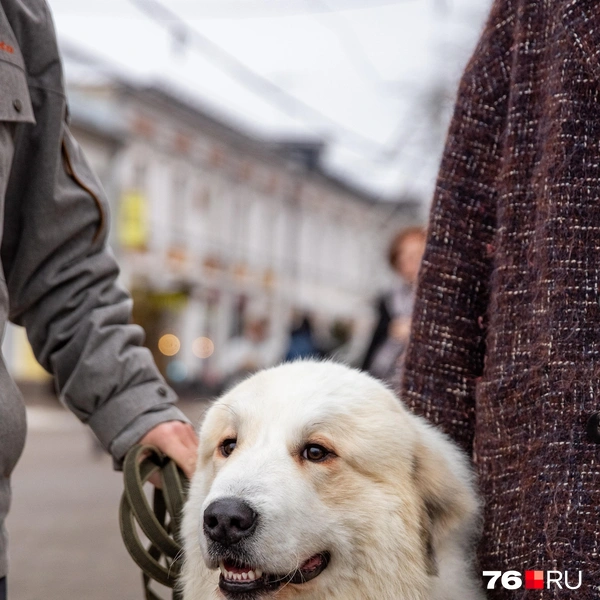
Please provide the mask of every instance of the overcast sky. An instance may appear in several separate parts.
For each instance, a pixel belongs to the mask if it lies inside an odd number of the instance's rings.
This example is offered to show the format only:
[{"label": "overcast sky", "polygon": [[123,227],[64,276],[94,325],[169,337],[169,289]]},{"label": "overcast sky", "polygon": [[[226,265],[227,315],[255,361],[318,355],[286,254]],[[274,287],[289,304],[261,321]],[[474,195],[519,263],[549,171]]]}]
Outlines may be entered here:
[{"label": "overcast sky", "polygon": [[[219,115],[258,135],[272,137],[307,136],[325,137],[330,143],[325,162],[328,168],[377,194],[392,197],[407,195],[429,201],[447,117],[436,124],[430,116],[441,103],[447,115],[458,77],[474,46],[489,6],[489,0],[165,0],[163,5],[179,19],[173,20],[152,0],[50,0],[60,43],[66,49],[81,48],[109,63],[116,72],[139,82],[168,84],[175,93],[197,100]],[[67,68],[67,78],[81,77],[82,69]]]}]

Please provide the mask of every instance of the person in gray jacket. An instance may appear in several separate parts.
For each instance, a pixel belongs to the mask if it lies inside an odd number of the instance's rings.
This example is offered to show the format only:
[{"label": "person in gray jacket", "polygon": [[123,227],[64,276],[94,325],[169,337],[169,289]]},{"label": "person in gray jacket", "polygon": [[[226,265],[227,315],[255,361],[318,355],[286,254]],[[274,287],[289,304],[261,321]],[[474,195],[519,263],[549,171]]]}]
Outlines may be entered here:
[{"label": "person in gray jacket", "polygon": [[[188,475],[193,471],[197,442],[193,428],[173,403],[177,398],[160,376],[148,350],[142,347],[143,331],[130,323],[131,298],[116,282],[119,269],[107,245],[108,203],[99,183],[69,131],[62,68],[50,12],[44,0],[0,0],[0,232],[1,238],[0,305],[0,336],[8,319],[25,327],[37,359],[54,377],[62,402],[91,427],[104,447],[112,454],[117,466],[131,446],[140,440],[154,444],[176,460]],[[0,357],[0,600],[6,598],[7,551],[4,524],[10,501],[10,475],[22,451],[26,428],[24,404]]]}]

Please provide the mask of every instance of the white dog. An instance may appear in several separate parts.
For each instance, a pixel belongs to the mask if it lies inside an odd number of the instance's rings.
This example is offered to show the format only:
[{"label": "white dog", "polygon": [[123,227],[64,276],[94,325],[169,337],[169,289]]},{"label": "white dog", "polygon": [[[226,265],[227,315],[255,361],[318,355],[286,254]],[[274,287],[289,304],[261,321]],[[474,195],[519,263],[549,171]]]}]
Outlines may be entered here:
[{"label": "white dog", "polygon": [[408,411],[386,387],[366,374],[333,363],[297,362],[260,372],[235,387],[209,409],[200,432],[199,458],[184,513],[185,561],[183,575],[184,600],[420,600],[479,600],[485,597],[471,560],[479,526],[479,505],[465,456],[442,434]]}]

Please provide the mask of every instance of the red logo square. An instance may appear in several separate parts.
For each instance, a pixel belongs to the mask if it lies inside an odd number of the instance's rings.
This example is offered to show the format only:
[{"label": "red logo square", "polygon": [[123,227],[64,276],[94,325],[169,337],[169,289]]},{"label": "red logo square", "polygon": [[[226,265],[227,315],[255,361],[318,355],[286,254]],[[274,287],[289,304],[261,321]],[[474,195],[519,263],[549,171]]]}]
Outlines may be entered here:
[{"label": "red logo square", "polygon": [[544,571],[531,570],[527,570],[525,573],[525,589],[544,589]]}]

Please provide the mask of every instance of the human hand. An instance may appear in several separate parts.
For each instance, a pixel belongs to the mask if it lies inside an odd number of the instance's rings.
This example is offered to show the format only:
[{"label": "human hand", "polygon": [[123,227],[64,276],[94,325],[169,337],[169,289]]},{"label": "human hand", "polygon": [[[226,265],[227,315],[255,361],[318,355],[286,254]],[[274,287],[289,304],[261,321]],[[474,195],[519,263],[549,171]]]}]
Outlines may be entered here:
[{"label": "human hand", "polygon": [[[140,439],[139,443],[143,445],[150,445],[154,446],[175,461],[189,479],[194,473],[197,455],[198,439],[192,426],[187,423],[176,421],[167,421],[157,425],[147,433]],[[150,479],[156,486],[157,480]]]}]

